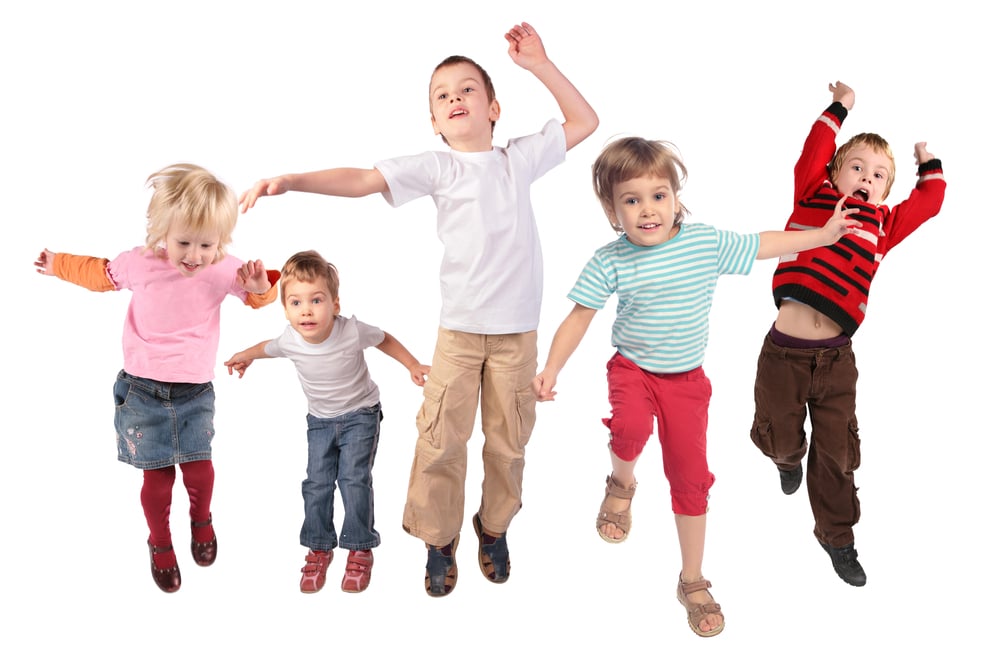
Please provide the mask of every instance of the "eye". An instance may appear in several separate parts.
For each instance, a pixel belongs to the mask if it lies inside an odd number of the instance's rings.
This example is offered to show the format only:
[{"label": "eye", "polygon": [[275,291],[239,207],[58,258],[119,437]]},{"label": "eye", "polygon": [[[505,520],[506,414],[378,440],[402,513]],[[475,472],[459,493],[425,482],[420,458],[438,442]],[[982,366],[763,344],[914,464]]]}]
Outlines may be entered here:
[{"label": "eye", "polygon": [[634,205],[638,203],[638,199],[634,197],[629,197],[624,200],[625,205]]},{"label": "eye", "polygon": [[290,301],[290,305],[295,306],[297,306],[296,307],[300,305],[300,301],[297,299],[293,299]]},{"label": "eye", "polygon": [[884,179],[886,178],[885,174],[881,173],[876,173],[875,176],[875,178],[880,179]]},{"label": "eye", "polygon": [[666,195],[662,193],[658,193],[654,195],[654,199],[657,201],[661,201],[665,199],[666,199]]},{"label": "eye", "polygon": [[317,297],[312,300],[313,304],[318,304],[322,302],[322,299],[318,297]]},{"label": "eye", "polygon": [[469,86],[468,86],[464,88],[463,89],[462,93],[469,93],[473,91],[473,88]]},{"label": "eye", "polygon": [[442,100],[446,99],[447,95],[444,93],[440,93],[437,97],[438,100]]},{"label": "eye", "polygon": [[861,170],[861,166],[859,165],[853,165],[852,164],[851,169],[856,172],[860,172]]}]

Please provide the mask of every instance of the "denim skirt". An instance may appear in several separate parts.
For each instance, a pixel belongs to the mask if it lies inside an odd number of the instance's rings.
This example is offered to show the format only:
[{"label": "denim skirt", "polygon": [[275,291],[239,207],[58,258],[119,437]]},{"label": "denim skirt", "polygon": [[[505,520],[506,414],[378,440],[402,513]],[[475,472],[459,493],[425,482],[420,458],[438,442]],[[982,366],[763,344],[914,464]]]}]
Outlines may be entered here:
[{"label": "denim skirt", "polygon": [[212,383],[170,383],[133,376],[122,370],[118,374],[114,387],[115,413],[115,426],[117,437],[118,460],[140,469],[154,469],[194,461],[211,459],[211,444],[214,434],[214,409],[215,395]]}]

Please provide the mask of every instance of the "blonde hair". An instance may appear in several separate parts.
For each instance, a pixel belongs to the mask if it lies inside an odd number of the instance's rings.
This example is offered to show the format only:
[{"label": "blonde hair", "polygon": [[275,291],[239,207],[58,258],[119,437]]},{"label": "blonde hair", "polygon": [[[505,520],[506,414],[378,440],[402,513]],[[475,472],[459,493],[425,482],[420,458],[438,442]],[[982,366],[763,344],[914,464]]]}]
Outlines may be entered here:
[{"label": "blonde hair", "polygon": [[232,235],[238,216],[237,201],[234,192],[206,169],[192,164],[178,163],[166,167],[150,175],[145,185],[154,189],[147,211],[147,227],[146,248],[154,249],[161,245],[172,226],[176,224],[193,233],[219,234],[218,250],[214,263],[225,257],[225,247],[232,242]]},{"label": "blonde hair", "polygon": [[678,149],[669,142],[632,137],[625,137],[608,144],[601,152],[592,166],[593,188],[615,232],[623,231],[614,216],[613,186],[635,178],[650,176],[668,179],[680,205],[673,221],[675,225],[681,223],[689,210],[679,201],[679,194],[687,177],[687,170],[680,157]]},{"label": "blonde hair", "polygon": [[850,151],[859,146],[865,146],[878,153],[884,154],[889,159],[889,171],[886,181],[885,190],[881,201],[885,201],[888,196],[895,177],[895,163],[892,151],[887,141],[878,134],[870,133],[861,133],[854,136],[837,149],[828,169],[831,181],[835,181],[843,165],[847,155]]},{"label": "blonde hair", "polygon": [[339,275],[335,266],[327,261],[316,250],[308,250],[296,253],[287,260],[281,270],[281,277],[279,290],[282,304],[285,300],[285,290],[286,280],[292,279],[301,282],[312,282],[325,281],[331,296],[335,300],[339,295]]}]

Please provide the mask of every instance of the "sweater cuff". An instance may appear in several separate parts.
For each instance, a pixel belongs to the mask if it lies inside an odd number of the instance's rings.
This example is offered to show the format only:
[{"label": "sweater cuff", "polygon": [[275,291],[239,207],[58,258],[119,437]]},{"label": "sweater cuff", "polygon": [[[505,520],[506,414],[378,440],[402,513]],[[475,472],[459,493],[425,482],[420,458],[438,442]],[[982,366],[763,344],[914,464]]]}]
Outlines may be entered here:
[{"label": "sweater cuff", "polygon": [[273,270],[267,270],[268,279],[271,284],[269,290],[263,294],[247,293],[245,304],[255,309],[262,307],[269,304],[277,298],[278,284],[280,277],[280,272]]},{"label": "sweater cuff", "polygon": [[826,112],[835,116],[842,124],[848,114],[848,110],[839,102],[833,102],[826,110]]}]

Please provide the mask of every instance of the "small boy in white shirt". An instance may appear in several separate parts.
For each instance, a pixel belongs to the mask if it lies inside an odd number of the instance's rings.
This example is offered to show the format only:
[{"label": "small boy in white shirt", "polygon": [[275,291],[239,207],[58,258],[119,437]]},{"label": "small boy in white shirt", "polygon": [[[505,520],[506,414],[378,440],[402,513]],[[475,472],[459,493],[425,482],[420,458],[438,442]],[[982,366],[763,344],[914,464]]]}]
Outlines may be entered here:
[{"label": "small boy in white shirt", "polygon": [[[414,383],[421,387],[430,368],[422,364],[390,334],[355,319],[340,316],[339,279],[336,268],[314,250],[294,254],[281,269],[280,294],[289,325],[280,337],[260,343],[236,354],[225,363],[231,375],[235,369],[241,378],[254,359],[284,357],[293,360],[308,404],[308,454],[307,477],[302,483],[305,517],[300,535],[301,544],[309,549],[299,588],[304,594],[322,590],[335,547],[350,549],[341,588],[347,592],[362,592],[369,585],[373,560],[372,549],[380,544],[380,536],[374,526],[374,501],[372,471],[382,417],[379,390],[371,378],[363,355],[366,347],[375,347],[406,367]],[[333,522],[333,495],[339,482],[345,515],[339,540]]]}]

